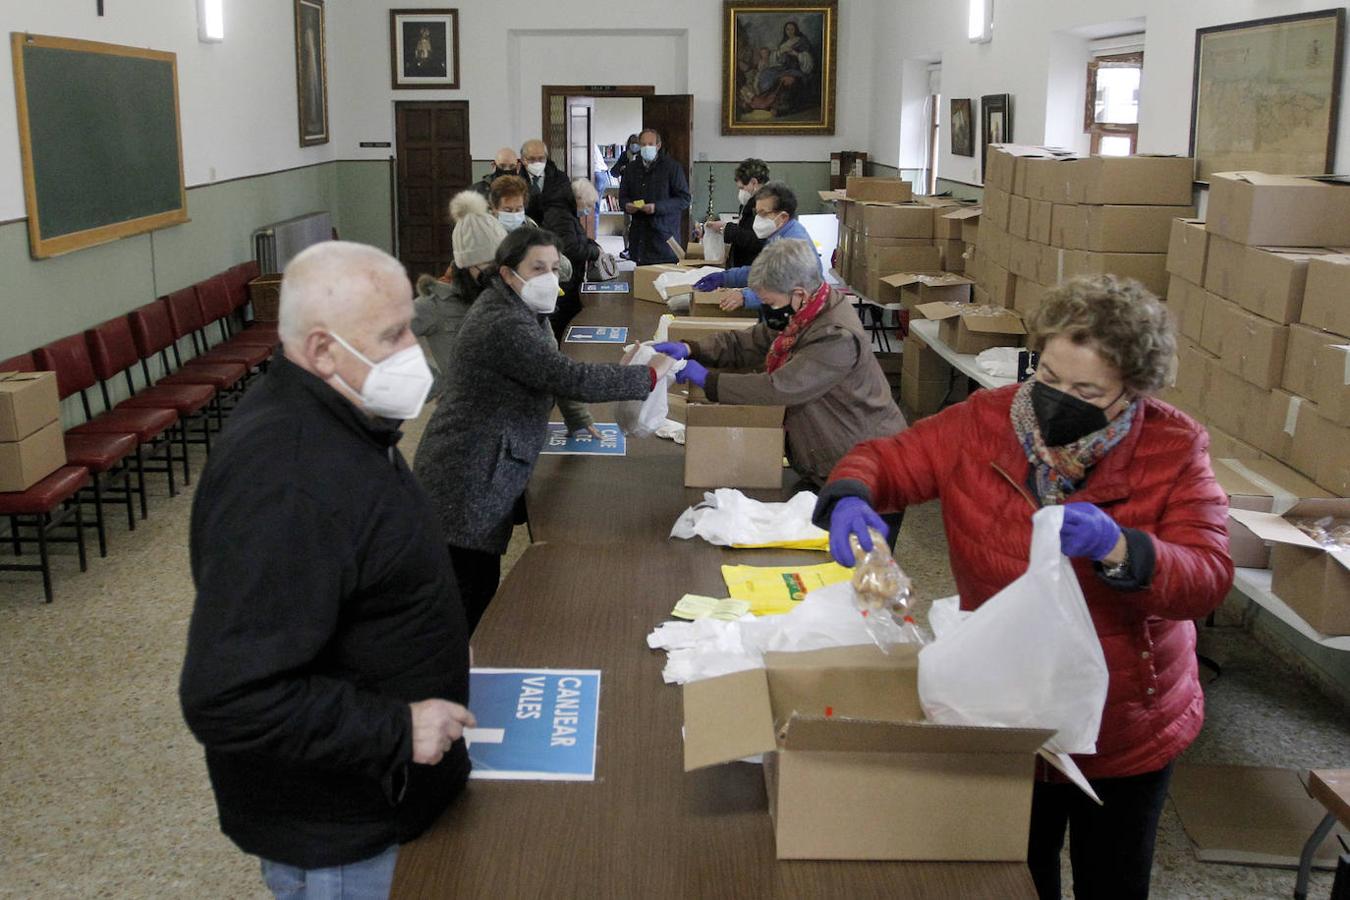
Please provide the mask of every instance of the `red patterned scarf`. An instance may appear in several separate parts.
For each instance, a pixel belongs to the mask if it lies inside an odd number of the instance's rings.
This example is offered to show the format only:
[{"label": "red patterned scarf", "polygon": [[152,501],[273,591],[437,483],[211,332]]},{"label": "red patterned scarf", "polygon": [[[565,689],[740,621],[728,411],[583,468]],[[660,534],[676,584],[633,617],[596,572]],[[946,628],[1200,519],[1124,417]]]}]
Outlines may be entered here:
[{"label": "red patterned scarf", "polygon": [[775,339],[766,357],[765,371],[771,374],[787,362],[801,332],[807,328],[824,310],[830,292],[829,283],[822,283],[819,289],[805,305],[793,315],[788,325]]}]

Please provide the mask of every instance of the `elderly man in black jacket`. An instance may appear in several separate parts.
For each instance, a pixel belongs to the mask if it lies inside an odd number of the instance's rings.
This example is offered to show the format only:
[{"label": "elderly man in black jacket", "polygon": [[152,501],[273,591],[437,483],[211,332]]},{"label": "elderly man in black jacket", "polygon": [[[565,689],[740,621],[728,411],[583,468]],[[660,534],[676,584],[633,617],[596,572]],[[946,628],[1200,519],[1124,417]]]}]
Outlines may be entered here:
[{"label": "elderly man in black jacket", "polygon": [[667,242],[679,233],[682,214],[690,205],[691,198],[684,166],[661,149],[661,137],[654,129],[646,129],[639,136],[639,159],[627,167],[620,188],[620,202],[632,218],[629,240],[630,258],[639,265],[673,262],[678,258]]},{"label": "elderly man in black jacket", "polygon": [[400,420],[417,416],[432,381],[411,329],[411,289],[401,264],[376,248],[333,241],[309,248],[289,263],[282,282],[279,330],[283,343],[265,378],[243,398],[215,448],[196,494],[191,521],[191,563],[196,595],[179,693],[186,722],[204,747],[222,829],[243,851],[261,857],[264,880],[277,896],[339,896],[323,892],[339,882],[350,896],[387,896],[399,845],[424,832],[462,789],[470,770],[462,730],[475,723],[468,709],[467,625],[437,516],[397,448]]},{"label": "elderly man in black jacket", "polygon": [[541,225],[549,219],[549,209],[565,211],[570,215],[575,214],[575,203],[568,177],[549,157],[547,145],[541,140],[534,139],[524,142],[521,149],[519,175],[530,188],[525,210],[528,217]]}]

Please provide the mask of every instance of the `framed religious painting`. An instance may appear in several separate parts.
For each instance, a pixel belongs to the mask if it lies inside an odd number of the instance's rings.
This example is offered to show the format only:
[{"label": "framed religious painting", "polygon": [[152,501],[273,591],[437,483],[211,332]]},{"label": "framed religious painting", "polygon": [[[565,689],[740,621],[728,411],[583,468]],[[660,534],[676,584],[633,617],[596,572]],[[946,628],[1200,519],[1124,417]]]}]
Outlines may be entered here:
[{"label": "framed religious painting", "polygon": [[950,151],[953,156],[974,157],[974,129],[971,98],[950,100]]},{"label": "framed religious painting", "polygon": [[456,89],[460,87],[459,66],[458,9],[392,9],[390,13],[390,48],[393,89]]},{"label": "framed religious painting", "polygon": [[987,156],[989,144],[1012,143],[1013,130],[1011,97],[1007,94],[984,95],[981,99],[982,130],[981,151],[981,178],[987,170]]},{"label": "framed religious painting", "polygon": [[723,48],[722,135],[834,135],[836,117],[836,39],[838,20],[838,0],[783,0],[779,2],[753,2],[749,0],[723,0]]},{"label": "framed religious painting", "polygon": [[1197,29],[1194,62],[1190,151],[1196,162],[1196,180],[1206,183],[1213,172],[1249,170],[1275,174],[1323,174],[1332,170],[1336,145],[1346,9],[1341,8]]},{"label": "framed religious painting", "polygon": [[324,0],[294,0],[297,88],[299,131],[299,144],[303,146],[327,143],[330,139],[326,84],[325,15]]}]

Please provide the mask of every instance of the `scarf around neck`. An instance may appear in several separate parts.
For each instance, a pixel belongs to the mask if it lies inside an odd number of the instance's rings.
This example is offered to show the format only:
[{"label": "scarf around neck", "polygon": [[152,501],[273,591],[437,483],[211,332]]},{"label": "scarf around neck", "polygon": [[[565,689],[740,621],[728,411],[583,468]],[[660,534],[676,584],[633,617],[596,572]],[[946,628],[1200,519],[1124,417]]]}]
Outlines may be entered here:
[{"label": "scarf around neck", "polygon": [[1132,401],[1122,413],[1103,428],[1064,446],[1054,447],[1045,444],[1031,399],[1032,381],[1028,380],[1019,387],[1012,403],[1010,417],[1017,438],[1032,467],[1036,492],[1042,505],[1059,505],[1082,484],[1089,470],[1119,444],[1130,431],[1138,406],[1138,401]]},{"label": "scarf around neck", "polygon": [[785,329],[775,338],[766,357],[766,372],[771,374],[787,362],[801,332],[813,322],[823,311],[829,295],[829,284],[823,282],[811,299],[794,315]]}]

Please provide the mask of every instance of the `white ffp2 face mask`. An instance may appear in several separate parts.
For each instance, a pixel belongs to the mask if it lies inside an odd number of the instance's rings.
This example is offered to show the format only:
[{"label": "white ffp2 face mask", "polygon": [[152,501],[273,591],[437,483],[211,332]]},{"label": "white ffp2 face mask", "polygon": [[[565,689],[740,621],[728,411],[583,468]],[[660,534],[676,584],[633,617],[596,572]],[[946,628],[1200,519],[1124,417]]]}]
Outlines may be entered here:
[{"label": "white ffp2 face mask", "polygon": [[558,274],[551,271],[527,280],[513,270],[514,274],[524,282],[519,294],[523,302],[534,312],[540,314],[550,314],[555,310],[560,284]]},{"label": "white ffp2 face mask", "polygon": [[743,207],[748,203],[752,196],[752,192],[745,189],[739,189],[737,195],[738,205]]},{"label": "white ffp2 face mask", "polygon": [[531,162],[526,165],[527,173],[533,177],[539,177],[545,174],[546,166],[546,162]]},{"label": "white ffp2 face mask", "polygon": [[761,239],[765,239],[776,232],[779,226],[774,218],[762,216],[756,216],[753,225],[753,231],[756,236]]},{"label": "white ffp2 face mask", "polygon": [[334,377],[345,387],[360,396],[363,409],[372,415],[392,419],[405,420],[417,418],[435,380],[420,346],[415,344],[397,352],[376,364],[353,347],[338,334],[329,332],[334,339],[370,368],[361,390],[357,391],[336,373]]}]

